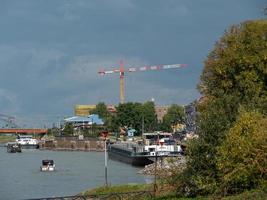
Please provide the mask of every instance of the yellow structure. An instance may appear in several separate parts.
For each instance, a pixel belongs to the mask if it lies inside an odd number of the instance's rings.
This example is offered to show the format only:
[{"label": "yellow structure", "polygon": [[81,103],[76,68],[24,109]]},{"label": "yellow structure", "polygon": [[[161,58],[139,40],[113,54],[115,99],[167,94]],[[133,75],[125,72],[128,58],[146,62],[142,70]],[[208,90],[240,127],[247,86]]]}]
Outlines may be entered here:
[{"label": "yellow structure", "polygon": [[75,105],[75,109],[74,112],[76,116],[87,116],[91,114],[90,112],[97,107],[95,106],[97,105]]},{"label": "yellow structure", "polygon": [[173,132],[181,131],[185,129],[186,125],[185,124],[181,124],[177,123],[178,124],[172,125],[172,128]]}]

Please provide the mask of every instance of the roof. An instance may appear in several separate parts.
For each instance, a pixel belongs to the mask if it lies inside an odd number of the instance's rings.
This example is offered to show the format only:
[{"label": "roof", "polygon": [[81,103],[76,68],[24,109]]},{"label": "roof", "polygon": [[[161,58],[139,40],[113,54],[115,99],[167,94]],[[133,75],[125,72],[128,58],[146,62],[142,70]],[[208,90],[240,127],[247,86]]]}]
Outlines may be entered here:
[{"label": "roof", "polygon": [[75,116],[68,118],[64,119],[65,122],[74,123],[81,123],[90,124],[90,125],[92,124],[103,125],[104,123],[102,119],[98,117],[100,116],[96,114],[91,114],[93,115],[90,115],[86,117],[79,116]]}]

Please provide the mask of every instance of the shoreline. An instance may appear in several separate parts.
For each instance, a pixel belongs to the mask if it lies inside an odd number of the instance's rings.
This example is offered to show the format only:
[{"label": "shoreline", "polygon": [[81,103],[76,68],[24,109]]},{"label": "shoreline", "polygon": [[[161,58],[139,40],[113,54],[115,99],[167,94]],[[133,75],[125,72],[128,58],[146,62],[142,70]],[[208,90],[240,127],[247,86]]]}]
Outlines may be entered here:
[{"label": "shoreline", "polygon": [[90,150],[84,149],[79,149],[63,148],[40,148],[38,149],[42,151],[43,150],[58,151],[71,151],[86,152],[104,152],[104,150],[100,149],[88,149]]}]

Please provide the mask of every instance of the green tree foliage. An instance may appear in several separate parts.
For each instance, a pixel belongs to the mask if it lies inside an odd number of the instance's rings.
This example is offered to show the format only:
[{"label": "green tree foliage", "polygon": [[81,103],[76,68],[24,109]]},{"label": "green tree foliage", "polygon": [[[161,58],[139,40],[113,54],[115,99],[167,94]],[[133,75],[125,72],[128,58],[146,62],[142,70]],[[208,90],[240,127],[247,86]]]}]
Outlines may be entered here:
[{"label": "green tree foliage", "polygon": [[163,118],[163,121],[160,127],[162,128],[160,129],[164,131],[171,132],[172,130],[172,126],[178,123],[184,123],[185,121],[185,114],[184,107],[174,104],[168,108],[167,113]]},{"label": "green tree foliage", "polygon": [[218,148],[218,152],[217,165],[220,172],[220,188],[224,194],[238,192],[242,191],[246,189],[250,189],[254,188],[259,185],[264,181],[267,181],[267,118],[264,118],[261,114],[254,112],[243,112],[230,130],[225,140],[222,145]]},{"label": "green tree foliage", "polygon": [[116,124],[120,127],[125,127],[130,128],[130,127],[135,129],[140,133],[141,128],[142,114],[142,104],[140,103],[136,103],[128,102],[130,103],[119,104],[118,108],[117,106],[116,108],[117,112],[116,119]]},{"label": "green tree foliage", "polygon": [[218,168],[217,160],[218,154],[218,147],[225,141],[226,135],[236,120],[239,108],[242,107],[246,110],[251,110],[256,109],[263,114],[267,114],[267,20],[260,20],[258,21],[248,21],[236,26],[232,26],[216,44],[214,48],[206,60],[199,87],[200,91],[205,98],[199,105],[197,109],[199,113],[197,122],[199,139],[193,141],[189,144],[187,152],[188,159],[187,168],[181,176],[184,181],[178,183],[180,192],[185,191],[190,195],[202,194],[202,195],[214,193],[220,183],[220,172],[221,168]]},{"label": "green tree foliage", "polygon": [[254,112],[243,112],[228,133],[226,139],[223,143],[218,149],[218,153],[217,164],[220,175],[220,188],[224,194],[228,193],[239,192],[246,189],[251,189],[256,187],[264,182],[262,181],[267,181],[267,118],[258,113]]},{"label": "green tree foliage", "polygon": [[96,108],[92,110],[92,112],[90,113],[97,114],[98,114],[101,119],[103,119],[104,123],[104,129],[111,131],[117,132],[117,123],[114,116],[108,111],[107,105],[103,102],[99,102],[96,106]]},{"label": "green tree foliage", "polygon": [[111,129],[115,131],[120,129],[118,128],[121,127],[133,128],[137,130],[138,134],[141,134],[142,130],[142,124],[144,121],[144,131],[153,131],[157,129],[157,119],[155,110],[155,106],[153,102],[147,102],[143,103],[145,104],[128,102],[128,103],[123,104],[119,104],[119,106],[115,109],[117,110],[116,115],[112,116],[111,124],[112,128]]},{"label": "green tree foliage", "polygon": [[[231,126],[231,125],[235,119],[236,112],[235,104],[231,104],[236,100],[232,97],[227,97],[225,96],[219,99],[209,99],[199,104],[198,109],[200,113],[198,118],[198,122],[199,138],[190,142],[188,145],[187,156],[187,168],[184,175],[187,178],[184,178],[184,187],[188,188],[188,194],[192,195],[199,194],[204,195],[210,193],[214,193],[217,187],[218,173],[216,162],[217,151],[216,147],[220,145],[225,139],[225,135]],[[180,187],[182,194],[186,188]]]},{"label": "green tree foliage", "polygon": [[214,96],[215,98],[219,98],[223,95],[229,95],[237,97],[240,104],[246,105],[250,107],[260,107],[266,109],[267,91],[267,35],[266,37],[267,29],[267,20],[262,20],[258,21],[250,21],[243,23],[238,26],[232,26],[216,44],[214,50],[209,55],[205,63],[205,67],[201,77],[199,88],[202,94],[206,96]]},{"label": "green tree foliage", "polygon": [[154,102],[150,101],[146,102],[142,105],[142,114],[144,122],[144,131],[147,132],[153,131],[157,130],[157,118],[155,110],[155,106]]},{"label": "green tree foliage", "polygon": [[64,128],[63,130],[63,134],[66,135],[73,135],[74,131],[73,125],[71,123],[67,123]]},{"label": "green tree foliage", "polygon": [[101,118],[106,122],[110,117],[110,113],[108,111],[106,104],[103,102],[101,102],[97,104],[95,109],[94,109],[90,112],[93,114],[98,114],[100,118]]}]

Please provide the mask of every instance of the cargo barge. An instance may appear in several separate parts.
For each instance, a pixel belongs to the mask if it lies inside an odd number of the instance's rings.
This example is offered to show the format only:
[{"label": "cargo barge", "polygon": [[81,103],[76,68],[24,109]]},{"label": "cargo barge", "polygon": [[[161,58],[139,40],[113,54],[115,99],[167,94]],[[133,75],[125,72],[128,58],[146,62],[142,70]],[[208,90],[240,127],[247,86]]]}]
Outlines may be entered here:
[{"label": "cargo barge", "polygon": [[109,158],[130,164],[134,166],[144,166],[153,163],[153,162],[145,152],[137,152],[137,148],[138,149],[135,144],[131,143],[121,143],[117,144],[113,144],[108,147],[108,154]]},{"label": "cargo barge", "polygon": [[122,142],[109,145],[108,152],[109,158],[113,159],[130,164],[136,166],[144,166],[153,163],[157,157],[176,157],[184,153],[183,152],[181,146],[176,144],[176,141],[172,137],[172,133],[167,133],[158,132],[154,133],[149,133],[143,134],[144,137],[142,142],[140,144],[133,142]]}]

